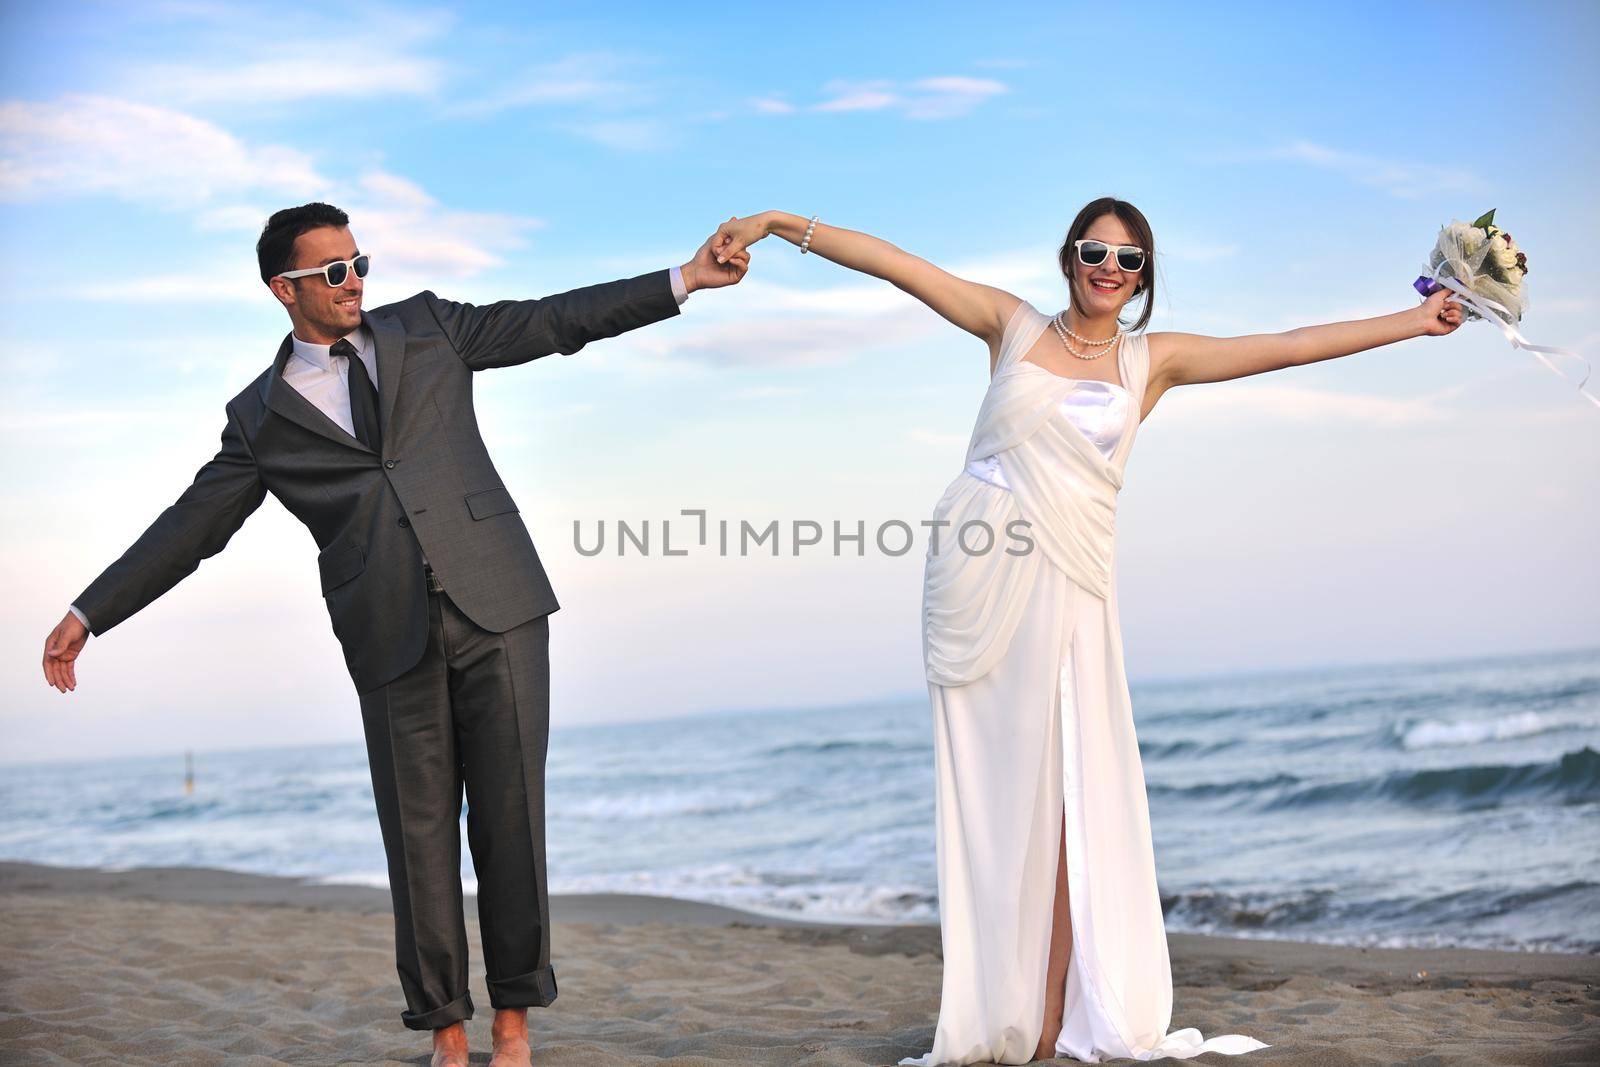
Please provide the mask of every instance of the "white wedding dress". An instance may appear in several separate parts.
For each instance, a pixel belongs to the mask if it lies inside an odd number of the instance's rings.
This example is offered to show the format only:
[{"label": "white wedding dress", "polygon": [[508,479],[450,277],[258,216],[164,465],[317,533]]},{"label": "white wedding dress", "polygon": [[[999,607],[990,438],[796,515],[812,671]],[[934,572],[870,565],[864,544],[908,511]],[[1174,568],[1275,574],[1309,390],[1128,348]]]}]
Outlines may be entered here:
[{"label": "white wedding dress", "polygon": [[[924,591],[924,650],[935,739],[937,869],[944,961],[941,1007],[931,1052],[899,1062],[910,1067],[984,1062],[1027,1063],[1041,1036],[1057,862],[1064,816],[1072,944],[1057,1055],[1087,1062],[1242,1053],[1269,1046],[1236,1033],[1204,1039],[1193,1027],[1169,1032],[1172,1004],[1170,962],[1157,886],[1144,783],[1124,665],[1117,604],[1114,541],[1117,498],[1150,370],[1143,333],[1124,336],[1116,355],[1122,386],[1061,376],[1021,358],[1048,327],[1049,319],[1024,300],[1008,323],[967,454],[968,468],[947,488],[934,515],[951,523],[928,557]],[[995,531],[996,550],[970,554],[955,533],[975,520]],[[1022,555],[1006,531],[1020,518],[1035,545]],[[981,548],[984,538],[975,531],[966,542]]]}]

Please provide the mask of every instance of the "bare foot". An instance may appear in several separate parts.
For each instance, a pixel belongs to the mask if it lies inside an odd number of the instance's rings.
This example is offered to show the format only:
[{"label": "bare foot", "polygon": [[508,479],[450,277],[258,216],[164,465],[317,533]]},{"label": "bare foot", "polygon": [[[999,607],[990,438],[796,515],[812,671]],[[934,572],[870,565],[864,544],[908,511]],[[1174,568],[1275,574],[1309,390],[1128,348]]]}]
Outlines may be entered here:
[{"label": "bare foot", "polygon": [[433,1053],[429,1067],[469,1067],[468,1046],[466,1030],[463,1022],[457,1022],[447,1026],[433,1030]]},{"label": "bare foot", "polygon": [[492,1026],[493,1054],[488,1067],[531,1067],[531,1052],[529,1044],[526,1018],[527,1008],[497,1009]]}]

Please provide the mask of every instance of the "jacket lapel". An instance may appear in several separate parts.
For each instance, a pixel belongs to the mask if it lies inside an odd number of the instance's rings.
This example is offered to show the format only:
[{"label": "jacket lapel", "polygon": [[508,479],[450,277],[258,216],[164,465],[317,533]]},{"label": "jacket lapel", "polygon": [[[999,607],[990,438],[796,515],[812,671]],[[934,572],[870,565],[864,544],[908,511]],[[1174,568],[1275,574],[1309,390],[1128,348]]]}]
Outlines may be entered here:
[{"label": "jacket lapel", "polygon": [[387,316],[376,317],[363,313],[363,321],[375,340],[378,371],[378,386],[380,394],[380,425],[385,442],[389,440],[393,414],[402,374],[406,348],[404,331],[394,319]]},{"label": "jacket lapel", "polygon": [[[292,333],[285,337],[276,356],[267,383],[265,401],[268,408],[308,430],[337,444],[370,454],[373,452],[334,422],[282,378],[283,370],[293,349]],[[380,377],[386,379],[391,376],[380,365]]]}]

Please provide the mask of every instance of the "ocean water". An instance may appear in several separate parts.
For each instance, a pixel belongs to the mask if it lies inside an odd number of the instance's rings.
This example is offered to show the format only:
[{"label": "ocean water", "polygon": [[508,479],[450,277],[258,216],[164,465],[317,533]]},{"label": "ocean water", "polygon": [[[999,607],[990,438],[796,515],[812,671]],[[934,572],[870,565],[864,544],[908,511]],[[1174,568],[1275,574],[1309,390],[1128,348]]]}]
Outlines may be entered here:
[{"label": "ocean water", "polygon": [[[1132,685],[1168,930],[1372,945],[1459,945],[1600,954],[1600,650],[1462,662],[1346,668]],[[895,922],[936,922],[930,713],[924,696],[898,702],[816,710],[721,713],[639,724],[583,726],[552,731],[547,784],[548,848],[552,891],[619,891],[679,896],[797,917]],[[183,790],[183,756],[0,767],[0,857],[82,866],[196,865],[382,886],[387,883],[364,749],[359,744],[195,754],[196,790]],[[472,865],[463,843],[463,880],[473,889]]]}]

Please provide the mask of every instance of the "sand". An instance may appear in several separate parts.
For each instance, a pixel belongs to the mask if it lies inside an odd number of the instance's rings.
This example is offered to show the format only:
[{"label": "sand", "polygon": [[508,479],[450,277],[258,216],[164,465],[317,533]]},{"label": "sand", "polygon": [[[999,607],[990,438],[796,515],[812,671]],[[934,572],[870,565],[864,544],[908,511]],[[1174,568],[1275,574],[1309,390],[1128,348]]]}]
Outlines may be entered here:
[{"label": "sand", "polygon": [[[146,869],[114,873],[0,862],[0,1063],[152,1065],[427,1064],[429,1036],[402,1028],[387,891],[193,869]],[[937,1014],[941,965],[937,927],[792,924],[709,905],[651,897],[561,896],[552,901],[554,957],[562,993],[553,1007],[530,1011],[536,1063],[555,1065],[889,1064],[928,1048]],[[1240,1058],[1209,1054],[1189,1062],[1238,1065],[1597,1064],[1600,1055],[1600,958],[1451,949],[1370,949],[1173,934],[1174,1026],[1253,1035],[1275,1046]],[[490,1012],[480,963],[474,960],[471,987],[480,1012],[468,1025],[476,1064],[486,1063]]]}]

